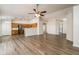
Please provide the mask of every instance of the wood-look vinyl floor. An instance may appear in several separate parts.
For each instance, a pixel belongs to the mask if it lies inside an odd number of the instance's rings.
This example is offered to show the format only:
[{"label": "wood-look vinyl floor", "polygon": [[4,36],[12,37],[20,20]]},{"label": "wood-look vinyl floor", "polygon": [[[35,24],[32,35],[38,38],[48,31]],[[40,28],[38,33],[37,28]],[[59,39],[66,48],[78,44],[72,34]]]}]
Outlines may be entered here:
[{"label": "wood-look vinyl floor", "polygon": [[39,35],[36,36],[26,37],[22,35],[8,36],[4,36],[0,37],[0,54],[3,55],[78,55],[79,53],[79,48],[77,48],[72,46],[72,42],[69,41],[64,38],[60,38],[60,37],[55,35],[51,35],[47,34],[48,35],[43,35],[37,36]]}]

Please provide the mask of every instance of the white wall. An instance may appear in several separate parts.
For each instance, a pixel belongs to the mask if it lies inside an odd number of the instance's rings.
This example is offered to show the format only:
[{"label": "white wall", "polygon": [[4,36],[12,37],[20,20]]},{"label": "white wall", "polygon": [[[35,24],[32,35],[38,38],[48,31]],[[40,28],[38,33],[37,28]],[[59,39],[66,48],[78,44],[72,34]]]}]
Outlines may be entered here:
[{"label": "white wall", "polygon": [[21,20],[23,19],[19,20],[21,19],[18,20],[14,19],[16,20],[11,22],[13,23],[24,24],[28,23],[27,24],[31,22],[27,20]]},{"label": "white wall", "polygon": [[11,21],[2,21],[2,35],[11,35]]},{"label": "white wall", "polygon": [[12,17],[10,16],[0,16],[0,36],[5,35],[11,35],[11,23]]},{"label": "white wall", "polygon": [[58,30],[59,25],[57,21],[55,20],[61,20],[65,18],[68,20],[64,22],[63,25],[63,32],[67,34],[67,39],[71,41],[73,40],[73,21],[72,17],[73,11],[72,13],[73,8],[71,7],[72,8],[68,8],[58,11],[57,11],[53,13],[46,15],[48,21],[47,26],[47,33],[51,34],[55,34],[58,35],[59,28]]},{"label": "white wall", "polygon": [[75,6],[74,5],[73,12],[73,46],[79,47],[79,5]]},{"label": "white wall", "polygon": [[65,24],[66,28],[65,27],[66,30],[65,31],[67,35],[67,39],[71,41],[73,41],[73,13],[74,12],[70,13],[66,16],[67,21],[66,19],[66,26]]},{"label": "white wall", "polygon": [[38,28],[38,35],[39,35],[44,33],[43,26],[43,22],[42,18],[37,19],[39,20],[38,23],[37,28],[38,26],[37,30]]},{"label": "white wall", "polygon": [[0,36],[2,36],[2,21],[0,19]]},{"label": "white wall", "polygon": [[51,20],[47,22],[47,33],[50,34],[56,34],[56,19],[51,19]]}]

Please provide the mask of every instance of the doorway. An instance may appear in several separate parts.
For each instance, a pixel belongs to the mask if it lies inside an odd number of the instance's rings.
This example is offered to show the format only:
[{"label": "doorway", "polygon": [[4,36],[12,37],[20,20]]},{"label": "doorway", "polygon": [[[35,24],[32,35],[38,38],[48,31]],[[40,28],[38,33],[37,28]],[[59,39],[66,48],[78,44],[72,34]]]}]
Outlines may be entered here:
[{"label": "doorway", "polygon": [[66,38],[66,31],[65,33],[66,28],[65,24],[63,20],[58,20],[57,18],[56,23],[56,31],[59,36],[60,37],[62,38]]}]

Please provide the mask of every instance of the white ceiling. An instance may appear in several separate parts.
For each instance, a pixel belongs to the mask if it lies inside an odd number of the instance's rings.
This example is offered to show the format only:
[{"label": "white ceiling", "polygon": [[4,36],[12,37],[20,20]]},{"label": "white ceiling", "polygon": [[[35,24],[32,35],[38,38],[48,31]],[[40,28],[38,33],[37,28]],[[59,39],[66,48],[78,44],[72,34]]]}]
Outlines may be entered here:
[{"label": "white ceiling", "polygon": [[[34,4],[0,4],[0,15],[5,16],[29,16],[28,13],[33,12],[33,8],[36,8],[36,5]],[[42,10],[46,10],[48,12],[46,14],[54,12],[58,10],[59,10],[69,7],[74,6],[71,4],[40,4],[39,6],[39,10],[44,11]],[[31,15],[30,14],[30,16],[31,16]]]}]

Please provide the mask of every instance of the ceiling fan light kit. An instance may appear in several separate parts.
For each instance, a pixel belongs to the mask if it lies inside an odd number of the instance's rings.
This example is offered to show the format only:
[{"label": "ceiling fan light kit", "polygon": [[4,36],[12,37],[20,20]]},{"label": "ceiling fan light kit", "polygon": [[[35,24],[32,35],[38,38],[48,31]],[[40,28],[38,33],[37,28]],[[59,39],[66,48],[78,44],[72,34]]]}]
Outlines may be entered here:
[{"label": "ceiling fan light kit", "polygon": [[36,17],[40,17],[40,15],[39,14],[35,14]]}]

